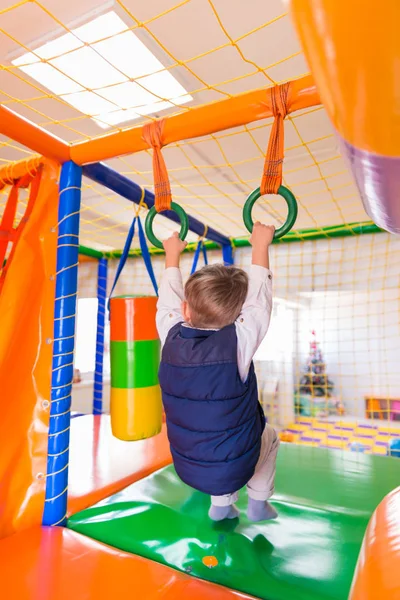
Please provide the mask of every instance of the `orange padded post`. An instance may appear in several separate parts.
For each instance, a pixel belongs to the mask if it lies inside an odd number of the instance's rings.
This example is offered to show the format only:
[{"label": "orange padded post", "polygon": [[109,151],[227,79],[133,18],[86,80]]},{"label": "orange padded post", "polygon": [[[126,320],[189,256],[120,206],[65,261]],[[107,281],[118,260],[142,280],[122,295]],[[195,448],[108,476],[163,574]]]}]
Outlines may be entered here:
[{"label": "orange padded post", "polygon": [[[399,572],[400,562],[400,486],[386,496],[374,512],[367,529],[359,556],[349,600],[398,600],[400,596],[400,576]],[[396,461],[400,459],[384,459]]]}]

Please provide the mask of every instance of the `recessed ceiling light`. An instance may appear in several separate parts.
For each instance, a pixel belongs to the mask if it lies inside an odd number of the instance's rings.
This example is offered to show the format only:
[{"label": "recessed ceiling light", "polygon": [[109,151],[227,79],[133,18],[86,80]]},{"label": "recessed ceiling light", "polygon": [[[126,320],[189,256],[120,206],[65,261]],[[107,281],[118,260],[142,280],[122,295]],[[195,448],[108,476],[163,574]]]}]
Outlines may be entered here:
[{"label": "recessed ceiling light", "polygon": [[135,34],[131,31],[117,14],[111,11],[72,31],[12,61],[12,63],[32,78],[81,112],[89,116],[100,126],[105,128],[140,117],[160,112],[175,105],[183,105],[194,99]]}]

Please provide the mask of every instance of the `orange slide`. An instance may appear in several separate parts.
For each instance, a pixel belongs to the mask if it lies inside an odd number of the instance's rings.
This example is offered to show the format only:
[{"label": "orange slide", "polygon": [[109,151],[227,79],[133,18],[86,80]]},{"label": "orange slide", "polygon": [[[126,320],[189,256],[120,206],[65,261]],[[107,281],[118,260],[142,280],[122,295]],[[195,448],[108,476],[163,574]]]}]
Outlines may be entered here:
[{"label": "orange slide", "polygon": [[[40,523],[42,518],[46,478],[48,427],[50,400],[51,364],[53,351],[54,309],[58,210],[58,188],[59,166],[53,162],[44,160],[40,168],[28,161],[22,164],[19,173],[13,172],[8,174],[7,167],[0,170],[0,181],[9,183],[10,177],[17,184],[15,176],[32,176],[31,197],[34,207],[30,215],[26,213],[13,235],[13,249],[1,276],[0,313],[0,396],[2,400],[0,424],[1,451],[0,456],[0,538],[31,525]],[[35,199],[32,193],[35,189]]]}]

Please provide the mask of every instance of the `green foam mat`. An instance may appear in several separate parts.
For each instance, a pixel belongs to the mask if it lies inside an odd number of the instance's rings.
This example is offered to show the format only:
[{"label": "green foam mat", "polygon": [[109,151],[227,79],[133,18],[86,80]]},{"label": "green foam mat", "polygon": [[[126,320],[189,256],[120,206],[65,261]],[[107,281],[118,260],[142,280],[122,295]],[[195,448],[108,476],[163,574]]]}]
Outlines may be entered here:
[{"label": "green foam mat", "polygon": [[160,355],[160,340],[140,340],[136,341],[110,341],[111,366],[111,387],[127,389],[150,387],[158,384],[158,374]]},{"label": "green foam mat", "polygon": [[[241,511],[240,519],[215,523],[208,520],[209,497],[188,487],[179,480],[172,465],[136,483],[91,508],[74,515],[69,519],[68,527],[114,547],[146,557],[198,577],[268,600],[347,600],[357,558],[368,521],[374,509],[387,493],[399,484],[400,461],[389,458],[282,444],[279,452],[275,494],[273,502],[279,513],[278,520],[264,523],[250,523],[245,516],[246,492],[242,491],[238,506]],[[219,564],[210,569],[201,562],[207,556],[214,556]]]}]

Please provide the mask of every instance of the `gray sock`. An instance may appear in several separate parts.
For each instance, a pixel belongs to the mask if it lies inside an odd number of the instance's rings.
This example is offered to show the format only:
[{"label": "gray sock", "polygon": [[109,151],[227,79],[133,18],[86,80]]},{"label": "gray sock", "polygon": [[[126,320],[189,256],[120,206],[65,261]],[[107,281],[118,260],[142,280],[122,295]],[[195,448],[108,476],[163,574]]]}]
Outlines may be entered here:
[{"label": "gray sock", "polygon": [[233,519],[239,517],[239,512],[235,505],[223,506],[223,507],[211,505],[208,515],[214,521],[221,521],[225,519]]},{"label": "gray sock", "polygon": [[274,507],[266,501],[262,500],[256,500],[249,497],[248,502],[247,516],[250,521],[256,522],[269,520],[277,518],[278,514]]}]

